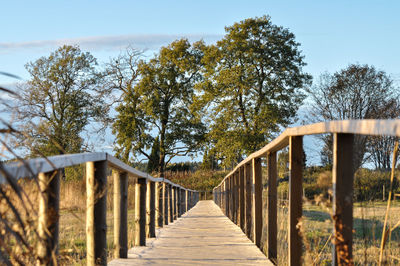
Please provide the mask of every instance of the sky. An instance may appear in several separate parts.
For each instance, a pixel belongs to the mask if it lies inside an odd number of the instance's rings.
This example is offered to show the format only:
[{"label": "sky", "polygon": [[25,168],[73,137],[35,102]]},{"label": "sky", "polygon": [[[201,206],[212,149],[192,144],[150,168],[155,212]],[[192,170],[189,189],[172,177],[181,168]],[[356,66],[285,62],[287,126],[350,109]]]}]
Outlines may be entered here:
[{"label": "sky", "polygon": [[[209,43],[213,43],[224,35],[224,27],[251,17],[269,15],[273,23],[287,28],[294,33],[308,65],[303,69],[317,79],[319,75],[327,71],[332,73],[341,69],[352,63],[369,64],[388,73],[396,82],[400,82],[400,33],[400,1],[357,0],[313,1],[305,0],[299,1],[271,0],[255,1],[251,0],[241,1],[210,0],[194,1],[189,0],[181,1],[122,1],[118,0],[110,1],[79,0],[37,1],[18,0],[20,1],[1,1],[2,26],[0,32],[0,71],[14,74],[25,80],[29,79],[29,75],[23,66],[28,62],[33,61],[42,56],[47,56],[59,46],[65,44],[78,44],[82,50],[91,52],[101,65],[115,57],[128,46],[154,53],[162,46],[178,38],[185,37],[192,41],[202,39]],[[11,86],[15,79],[0,75],[0,85]]]}]

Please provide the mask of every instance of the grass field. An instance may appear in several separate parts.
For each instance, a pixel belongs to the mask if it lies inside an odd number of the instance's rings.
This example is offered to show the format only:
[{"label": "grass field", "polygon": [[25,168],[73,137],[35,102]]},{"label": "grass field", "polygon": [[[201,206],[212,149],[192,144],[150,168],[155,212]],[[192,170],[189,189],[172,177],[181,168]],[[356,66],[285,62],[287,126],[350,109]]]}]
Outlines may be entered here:
[{"label": "grass field", "polygon": [[[353,254],[355,265],[377,265],[378,263],[382,231],[386,208],[386,202],[363,202],[354,204],[354,219],[353,226],[354,230],[353,239]],[[310,204],[306,202],[303,206],[303,219],[301,225],[304,233],[303,237],[304,249],[304,265],[331,265],[332,257],[332,251],[331,236],[333,225],[330,212],[330,208]],[[279,205],[278,214],[278,265],[285,265],[287,262],[287,227],[288,215],[286,201],[281,201]],[[392,233],[386,245],[384,256],[385,265],[396,265],[400,264],[400,228],[396,228]],[[392,206],[389,221],[392,226],[400,220],[400,201],[396,201]]]}]

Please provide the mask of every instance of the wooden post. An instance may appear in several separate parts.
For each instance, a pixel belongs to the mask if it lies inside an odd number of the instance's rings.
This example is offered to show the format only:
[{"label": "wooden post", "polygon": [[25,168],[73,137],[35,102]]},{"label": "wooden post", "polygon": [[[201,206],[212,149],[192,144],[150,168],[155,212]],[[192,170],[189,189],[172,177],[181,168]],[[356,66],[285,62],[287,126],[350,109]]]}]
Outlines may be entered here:
[{"label": "wooden post", "polygon": [[251,183],[252,177],[251,178],[252,173],[251,164],[249,164],[249,163],[245,165],[245,233],[249,239],[250,237],[251,239],[251,229],[252,225],[251,214],[252,202],[251,204],[252,196],[252,181]]},{"label": "wooden post", "polygon": [[127,246],[127,214],[128,206],[127,202],[128,192],[128,176],[126,172],[120,173],[114,169],[112,175],[113,175],[114,189],[113,201],[114,205],[114,243],[115,247],[114,252],[114,258],[127,258],[128,247]]},{"label": "wooden post", "polygon": [[155,191],[155,182],[149,182],[150,186],[149,187],[150,191],[149,195],[150,194],[149,214],[149,224],[148,222],[149,228],[149,237],[152,238],[156,236],[155,227],[156,222],[155,207],[156,202]]},{"label": "wooden post", "polygon": [[163,209],[164,213],[163,218],[164,225],[168,225],[169,221],[169,192],[168,183],[167,185],[164,181],[162,184],[163,203]]},{"label": "wooden post", "polygon": [[146,244],[146,189],[146,181],[148,181],[144,178],[138,178],[137,181],[135,188],[135,245],[138,246],[145,246]]},{"label": "wooden post", "polygon": [[229,190],[228,183],[228,179],[225,179],[224,184],[224,192],[225,196],[224,194],[225,200],[224,199],[225,203],[225,214],[228,218],[229,208],[229,193],[228,188]]},{"label": "wooden post", "polygon": [[59,232],[59,202],[60,180],[60,170],[59,170],[47,173],[40,173],[38,176],[38,180],[41,194],[39,196],[39,209],[38,232],[40,239],[38,243],[38,265],[57,265],[58,244]]},{"label": "wooden post", "polygon": [[174,207],[173,190],[172,185],[168,185],[168,190],[169,206],[169,222],[172,223],[174,222]]},{"label": "wooden post", "polygon": [[297,226],[302,216],[302,185],[303,153],[302,136],[289,137],[289,169],[290,173],[289,182],[289,213],[288,236],[288,244],[289,242],[288,251],[289,254],[288,259],[288,265],[301,265],[302,249],[302,240],[300,230]]},{"label": "wooden post", "polygon": [[267,153],[267,180],[268,184],[267,199],[267,215],[266,219],[267,235],[267,258],[276,263],[277,259],[277,175],[277,152]]},{"label": "wooden post", "polygon": [[177,217],[180,217],[181,215],[181,192],[180,188],[177,187],[176,189],[177,199]]},{"label": "wooden post", "polygon": [[172,186],[172,191],[171,189],[172,195],[172,223],[175,219],[176,221],[176,187]]},{"label": "wooden post", "polygon": [[256,245],[262,250],[261,244],[262,226],[262,192],[263,188],[262,183],[262,179],[261,158],[256,158],[252,160],[252,173],[253,179],[252,181],[254,190],[253,192],[252,207],[252,211],[253,211],[252,215],[253,227],[252,225],[253,233],[253,240]]},{"label": "wooden post", "polygon": [[234,176],[234,223],[238,225],[240,225],[239,212],[239,175],[238,170],[236,173],[235,171],[233,178]]},{"label": "wooden post", "polygon": [[149,238],[150,236],[150,214],[151,206],[150,208],[151,194],[151,190],[150,185],[151,187],[151,181],[148,181],[146,185],[147,189],[146,187],[146,238]]},{"label": "wooden post", "polygon": [[175,206],[174,213],[174,219],[175,221],[178,217],[178,204],[179,200],[178,195],[178,187],[174,187],[174,200],[175,204],[174,208]]},{"label": "wooden post", "polygon": [[232,174],[231,177],[230,175],[228,179],[229,189],[229,218],[232,222],[233,220],[233,206],[234,208],[233,203],[233,179]]},{"label": "wooden post", "polygon": [[106,202],[107,188],[106,184],[107,180],[107,161],[101,161],[97,162],[86,162],[86,180],[87,202],[86,224],[87,244],[87,265],[106,265],[107,261],[107,251],[106,234],[107,230],[106,219]]},{"label": "wooden post", "polygon": [[338,134],[334,134],[333,153],[333,167],[332,171],[333,191],[333,209],[334,229],[333,238],[334,236],[333,257],[332,265],[349,265],[353,263],[352,250],[353,210],[353,182],[354,178],[353,161],[353,144],[354,138],[352,134]]},{"label": "wooden post", "polygon": [[156,181],[155,186],[156,199],[155,204],[155,214],[157,223],[157,227],[159,228],[163,227],[164,222],[163,219],[163,190],[162,183]]},{"label": "wooden post", "polygon": [[189,192],[186,188],[185,193],[185,212],[186,212],[190,209],[189,202]]},{"label": "wooden post", "polygon": [[244,172],[244,168],[243,166],[239,168],[239,210],[240,228],[241,228],[244,233],[245,231],[245,195],[244,190],[245,186],[244,185],[245,181]]}]

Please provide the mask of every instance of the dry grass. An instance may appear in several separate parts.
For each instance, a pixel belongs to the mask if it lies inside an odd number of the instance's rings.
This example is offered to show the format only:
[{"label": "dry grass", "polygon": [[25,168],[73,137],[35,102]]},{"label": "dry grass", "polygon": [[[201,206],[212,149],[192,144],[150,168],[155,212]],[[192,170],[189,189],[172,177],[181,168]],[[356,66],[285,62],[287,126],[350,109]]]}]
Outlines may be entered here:
[{"label": "dry grass", "polygon": [[[60,185],[60,207],[59,230],[59,244],[60,252],[59,261],[61,265],[78,265],[85,264],[86,248],[86,183],[84,178],[80,177],[72,180],[62,181]],[[5,220],[17,231],[21,231],[18,227],[17,218],[10,210],[10,205],[14,206],[19,214],[26,229],[25,235],[28,235],[27,239],[32,250],[20,248],[18,243],[10,232],[4,230],[0,231],[3,245],[9,245],[11,254],[15,248],[15,253],[20,253],[22,258],[20,262],[16,261],[11,258],[13,263],[23,265],[35,263],[35,247],[38,240],[35,234],[37,227],[37,215],[39,194],[37,185],[33,180],[21,179],[18,183],[20,190],[24,192],[21,200],[13,189],[8,185],[2,185],[1,189],[10,200],[11,204],[7,202],[5,197],[0,195],[0,212],[1,218]],[[111,177],[108,177],[107,196],[107,233],[108,259],[112,259],[113,239],[113,181]],[[135,180],[131,178],[128,185],[128,246],[132,248],[134,241],[134,194]]]},{"label": "dry grass", "polygon": [[[355,231],[353,235],[353,255],[355,265],[377,265],[379,257],[379,250],[386,207],[384,202],[365,202],[354,204],[354,220],[353,227]],[[304,261],[305,265],[331,265],[332,259],[332,250],[331,237],[333,225],[330,212],[330,208],[314,205],[306,201],[303,206],[303,214],[302,225],[304,233],[303,239],[304,247]],[[278,211],[278,265],[286,265],[288,252],[287,229],[288,214],[287,207],[284,200],[280,200]],[[384,265],[397,265],[400,263],[397,259],[400,254],[400,229],[396,228],[392,233],[388,241],[384,257],[385,258]],[[390,218],[390,222],[391,226],[395,225],[400,219],[400,201],[396,201],[392,206]]]}]

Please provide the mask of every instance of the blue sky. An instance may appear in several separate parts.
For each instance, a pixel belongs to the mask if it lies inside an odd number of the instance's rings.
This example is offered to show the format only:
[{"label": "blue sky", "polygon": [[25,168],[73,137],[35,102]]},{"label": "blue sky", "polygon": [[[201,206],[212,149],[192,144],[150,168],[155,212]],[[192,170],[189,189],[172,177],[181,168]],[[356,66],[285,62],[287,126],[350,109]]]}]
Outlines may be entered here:
[{"label": "blue sky", "polygon": [[[395,81],[400,82],[400,33],[400,1],[337,1],[266,1],[216,1],[150,1],[91,1],[87,0],[33,1],[24,1],[2,1],[2,26],[0,32],[0,71],[10,72],[25,79],[30,78],[23,66],[28,62],[47,55],[64,43],[80,45],[82,50],[91,52],[101,64],[116,56],[128,45],[153,52],[177,38],[186,37],[194,41],[202,38],[207,42],[213,42],[224,34],[224,27],[250,17],[270,15],[273,23],[289,28],[296,36],[308,64],[304,69],[316,78],[325,71],[333,72],[345,67],[351,63],[371,64],[391,75]],[[0,76],[0,85],[12,84],[13,79]]]}]

